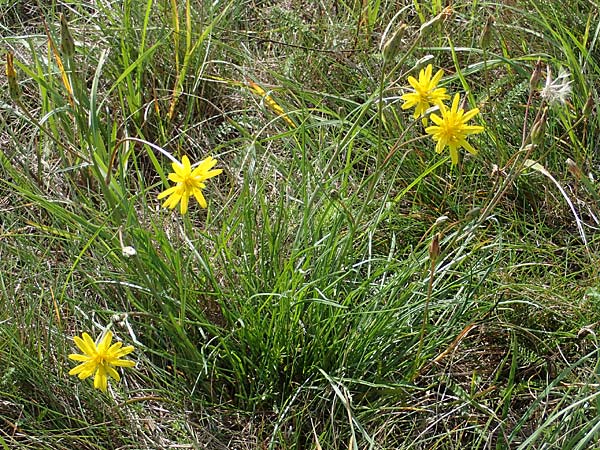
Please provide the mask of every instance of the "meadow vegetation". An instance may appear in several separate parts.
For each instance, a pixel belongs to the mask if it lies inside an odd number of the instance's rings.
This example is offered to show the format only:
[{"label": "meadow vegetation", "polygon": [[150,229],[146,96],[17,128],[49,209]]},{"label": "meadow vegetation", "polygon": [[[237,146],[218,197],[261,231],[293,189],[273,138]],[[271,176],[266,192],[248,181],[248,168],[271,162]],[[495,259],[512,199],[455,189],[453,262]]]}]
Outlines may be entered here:
[{"label": "meadow vegetation", "polygon": [[[597,335],[600,320],[599,169],[600,4],[591,1],[517,0],[505,1],[320,1],[197,0],[49,1],[1,0],[0,5],[0,54],[5,65],[0,99],[0,448],[103,449],[589,449],[600,442],[600,358]],[[407,102],[416,91],[409,79],[427,71],[442,92],[417,114]],[[458,112],[466,147],[448,151],[454,141],[442,121]]]}]

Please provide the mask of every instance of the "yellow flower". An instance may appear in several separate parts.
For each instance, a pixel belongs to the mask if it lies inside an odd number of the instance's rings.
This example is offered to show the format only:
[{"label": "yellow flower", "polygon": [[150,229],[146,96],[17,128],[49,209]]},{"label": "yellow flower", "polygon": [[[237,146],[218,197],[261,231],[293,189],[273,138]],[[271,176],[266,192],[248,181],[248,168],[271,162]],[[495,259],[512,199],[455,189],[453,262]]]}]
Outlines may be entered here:
[{"label": "yellow flower", "polygon": [[193,195],[196,199],[202,208],[207,208],[207,203],[201,190],[205,188],[205,180],[222,173],[222,169],[209,170],[218,162],[214,158],[208,157],[202,161],[193,171],[190,162],[187,156],[183,156],[181,163],[175,162],[172,165],[174,172],[169,174],[169,179],[177,184],[171,187],[159,194],[158,200],[168,196],[170,197],[163,203],[163,207],[174,209],[181,201],[180,208],[181,214],[187,214],[189,198]]},{"label": "yellow flower", "polygon": [[[407,109],[415,107],[415,111],[413,116],[415,119],[423,115],[431,106],[436,105],[441,108],[444,100],[450,99],[445,88],[436,88],[443,75],[443,70],[441,69],[432,77],[432,71],[433,67],[430,63],[425,69],[421,69],[418,80],[411,76],[408,77],[408,81],[414,90],[414,92],[410,92],[402,95],[402,99],[406,102],[402,105],[402,109]],[[427,117],[422,117],[423,124],[427,126]]]},{"label": "yellow flower", "polygon": [[120,376],[113,366],[132,367],[136,364],[132,360],[120,359],[124,356],[134,351],[134,346],[122,347],[122,343],[118,342],[111,345],[112,338],[112,334],[109,330],[102,338],[97,346],[88,333],[83,332],[82,338],[76,336],[73,338],[76,345],[84,354],[70,354],[68,357],[73,360],[82,362],[80,364],[69,371],[69,375],[78,375],[79,379],[84,379],[94,375],[94,387],[106,392],[107,387],[108,375],[118,381],[120,380]]},{"label": "yellow flower", "polygon": [[471,134],[480,133],[484,131],[484,126],[466,125],[468,121],[479,113],[479,109],[475,108],[466,113],[462,108],[459,109],[460,94],[455,94],[450,110],[445,104],[440,106],[441,117],[435,114],[431,114],[431,120],[436,124],[426,128],[425,133],[432,135],[433,140],[437,141],[436,148],[436,153],[440,153],[447,145],[450,149],[450,153],[453,166],[458,163],[458,149],[463,147],[472,154],[477,154],[477,150],[466,141],[466,137]]}]

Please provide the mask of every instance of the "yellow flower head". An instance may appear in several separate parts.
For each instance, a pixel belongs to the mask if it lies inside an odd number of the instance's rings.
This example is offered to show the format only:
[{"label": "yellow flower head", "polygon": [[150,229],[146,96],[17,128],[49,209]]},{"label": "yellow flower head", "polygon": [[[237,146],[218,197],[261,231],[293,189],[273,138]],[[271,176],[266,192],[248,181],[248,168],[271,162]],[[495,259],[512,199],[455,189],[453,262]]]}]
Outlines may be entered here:
[{"label": "yellow flower head", "polygon": [[122,343],[118,342],[111,345],[112,338],[112,334],[109,330],[102,338],[97,346],[88,333],[83,332],[82,338],[76,336],[73,338],[76,345],[84,354],[70,354],[68,357],[73,360],[82,362],[80,364],[69,371],[69,375],[77,375],[81,380],[94,375],[94,387],[105,392],[107,388],[108,376],[113,377],[116,381],[120,381],[120,376],[113,366],[132,367],[136,364],[132,360],[120,359],[124,356],[134,351],[134,346],[122,347]]},{"label": "yellow flower head", "polygon": [[192,170],[190,162],[187,156],[183,156],[181,163],[175,162],[172,165],[174,172],[169,174],[168,178],[172,181],[176,183],[176,185],[165,190],[158,196],[158,200],[168,196],[170,197],[163,203],[163,207],[174,209],[179,202],[181,214],[187,214],[189,198],[193,195],[196,199],[202,208],[207,208],[207,203],[201,190],[205,188],[205,180],[222,173],[222,169],[211,170],[213,166],[217,163],[216,159],[209,156],[201,162],[196,168]]},{"label": "yellow flower head", "polygon": [[458,163],[458,149],[463,147],[472,154],[477,154],[477,150],[466,141],[466,137],[471,134],[480,133],[484,131],[484,126],[467,125],[468,121],[479,113],[478,107],[465,113],[463,109],[459,108],[460,94],[455,94],[450,110],[447,106],[442,104],[440,107],[441,117],[435,114],[431,114],[431,120],[436,124],[426,128],[425,133],[432,135],[433,140],[437,141],[436,148],[436,153],[440,153],[447,145],[450,149],[450,153],[453,166]]},{"label": "yellow flower head", "polygon": [[[432,78],[432,72],[433,68],[430,63],[425,69],[421,69],[418,80],[411,76],[408,77],[408,81],[414,90],[414,92],[410,92],[402,95],[402,99],[406,102],[402,105],[402,109],[407,109],[415,107],[415,111],[413,115],[415,119],[423,115],[431,106],[436,105],[441,108],[444,100],[450,99],[445,88],[436,88],[443,75],[443,71],[441,68]],[[427,117],[422,117],[423,124],[427,126]]]}]

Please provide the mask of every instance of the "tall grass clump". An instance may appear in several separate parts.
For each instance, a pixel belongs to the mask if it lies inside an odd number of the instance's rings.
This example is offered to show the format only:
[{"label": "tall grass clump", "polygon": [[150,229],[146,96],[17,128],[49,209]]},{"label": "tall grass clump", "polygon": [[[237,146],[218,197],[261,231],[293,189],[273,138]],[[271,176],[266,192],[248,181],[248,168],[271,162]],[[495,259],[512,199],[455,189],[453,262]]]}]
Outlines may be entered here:
[{"label": "tall grass clump", "polygon": [[0,6],[4,89],[0,95],[0,305],[0,445],[4,448],[314,448],[318,449],[591,448],[599,441],[597,405],[598,195],[598,17],[590,2],[572,2],[568,18],[558,1],[470,2],[448,6],[441,2],[213,2],[129,0],[117,4],[104,2],[17,2]]}]

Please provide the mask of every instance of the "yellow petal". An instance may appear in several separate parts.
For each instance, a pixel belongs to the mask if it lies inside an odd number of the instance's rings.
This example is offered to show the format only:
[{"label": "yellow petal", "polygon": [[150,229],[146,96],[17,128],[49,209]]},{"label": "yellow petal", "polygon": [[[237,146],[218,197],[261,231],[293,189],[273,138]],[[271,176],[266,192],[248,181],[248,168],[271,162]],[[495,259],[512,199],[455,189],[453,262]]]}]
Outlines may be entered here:
[{"label": "yellow petal", "polygon": [[475,134],[480,133],[484,131],[484,127],[482,126],[474,126],[476,125],[470,126],[466,125],[462,127],[462,131],[463,131],[467,134]]},{"label": "yellow petal", "polygon": [[194,195],[199,204],[202,208],[207,208],[207,203],[201,191],[202,190],[196,190],[194,193]]},{"label": "yellow petal", "polygon": [[444,72],[441,68],[434,76],[431,81],[432,88],[438,84],[442,77]]},{"label": "yellow petal", "polygon": [[120,358],[133,352],[136,349],[132,346],[127,346],[122,348],[117,352],[116,352],[114,356],[117,358]]},{"label": "yellow petal", "polygon": [[98,353],[102,354],[106,354],[107,350],[110,346],[112,339],[112,333],[110,330],[105,333],[100,342],[98,346]]},{"label": "yellow petal", "polygon": [[113,368],[109,366],[105,368],[107,369],[106,370],[108,375],[109,376],[116,380],[117,382],[120,381],[120,377],[117,371]]},{"label": "yellow petal", "polygon": [[201,167],[206,171],[210,169],[216,165],[217,164],[217,160],[210,156],[206,158],[199,164],[199,167]]},{"label": "yellow petal", "polygon": [[[438,133],[440,129],[440,127],[435,125],[433,125],[426,128],[425,131],[428,134],[434,135]],[[440,120],[439,117],[438,117],[431,113],[430,118],[434,123],[439,123],[435,121],[437,120],[435,119]]]},{"label": "yellow petal", "polygon": [[223,169],[216,169],[208,171],[205,175],[204,178],[204,179],[208,179],[218,175],[222,173],[223,171]]},{"label": "yellow petal", "polygon": [[188,172],[192,171],[191,170],[191,165],[188,157],[186,156],[188,155],[184,155],[182,158],[182,164],[184,169]]},{"label": "yellow petal", "polygon": [[106,392],[107,388],[107,377],[103,367],[100,366],[96,372],[96,373],[94,377],[94,387],[101,390],[101,391]]},{"label": "yellow petal", "polygon": [[189,195],[183,194],[181,197],[180,211],[182,215],[186,214],[188,209]]},{"label": "yellow petal", "polygon": [[183,164],[179,162],[172,162],[172,166],[173,172],[177,173],[183,170]]},{"label": "yellow petal", "polygon": [[453,99],[451,110],[451,111],[456,112],[458,109],[460,99],[460,95],[457,93],[456,93]]},{"label": "yellow petal", "polygon": [[179,187],[177,186],[173,186],[160,193],[157,198],[159,200],[173,193],[178,190]]},{"label": "yellow petal", "polygon": [[469,143],[465,140],[464,139],[459,142],[459,145],[463,146],[470,154],[477,155],[478,151]]},{"label": "yellow petal", "polygon": [[450,149],[450,153],[452,164],[452,165],[456,165],[458,162],[459,157],[458,155],[458,151],[456,147],[451,146]]},{"label": "yellow petal", "polygon": [[445,146],[445,143],[441,141],[443,140],[438,140],[435,150],[437,154],[438,153],[441,154]]},{"label": "yellow petal", "polygon": [[180,200],[182,196],[179,192],[175,192],[164,202],[162,206],[166,208],[173,209],[176,207]]},{"label": "yellow petal", "polygon": [[420,70],[419,79],[420,83],[423,84],[428,83],[431,78],[432,68],[433,70],[432,64],[428,64],[425,69]]},{"label": "yellow petal", "polygon": [[97,364],[93,361],[89,361],[75,367],[69,371],[69,375],[78,375],[79,379],[84,379],[92,375],[96,369]]},{"label": "yellow petal", "polygon": [[168,179],[176,183],[180,183],[184,181],[187,176],[188,175],[183,175],[183,176],[177,173],[172,172],[168,174]]},{"label": "yellow petal", "polygon": [[96,347],[94,342],[91,338],[86,332],[82,334],[83,339],[77,336],[73,338],[75,343],[80,350],[87,355],[92,356],[96,354]]},{"label": "yellow petal", "polygon": [[108,349],[106,353],[111,356],[118,352],[118,350],[122,347],[123,343],[121,342],[115,342],[115,343],[111,345]]},{"label": "yellow petal", "polygon": [[80,364],[73,368],[67,373],[70,375],[76,375],[83,371],[84,369],[85,364]]},{"label": "yellow petal", "polygon": [[429,116],[433,122],[437,125],[441,125],[443,123],[443,119],[436,114],[434,113],[433,113]]},{"label": "yellow petal", "polygon": [[135,366],[135,362],[130,360],[124,360],[118,359],[120,360],[117,360],[112,363],[114,366],[127,367],[133,367]]},{"label": "yellow petal", "polygon": [[421,90],[421,86],[420,82],[415,79],[414,77],[410,76],[408,77],[408,81],[412,88],[417,92]]},{"label": "yellow petal", "polygon": [[81,361],[86,362],[90,360],[90,356],[79,354],[69,354],[68,357],[69,359],[77,361]]},{"label": "yellow petal", "polygon": [[475,108],[465,113],[462,119],[463,122],[467,122],[468,121],[480,112],[478,108]]}]

